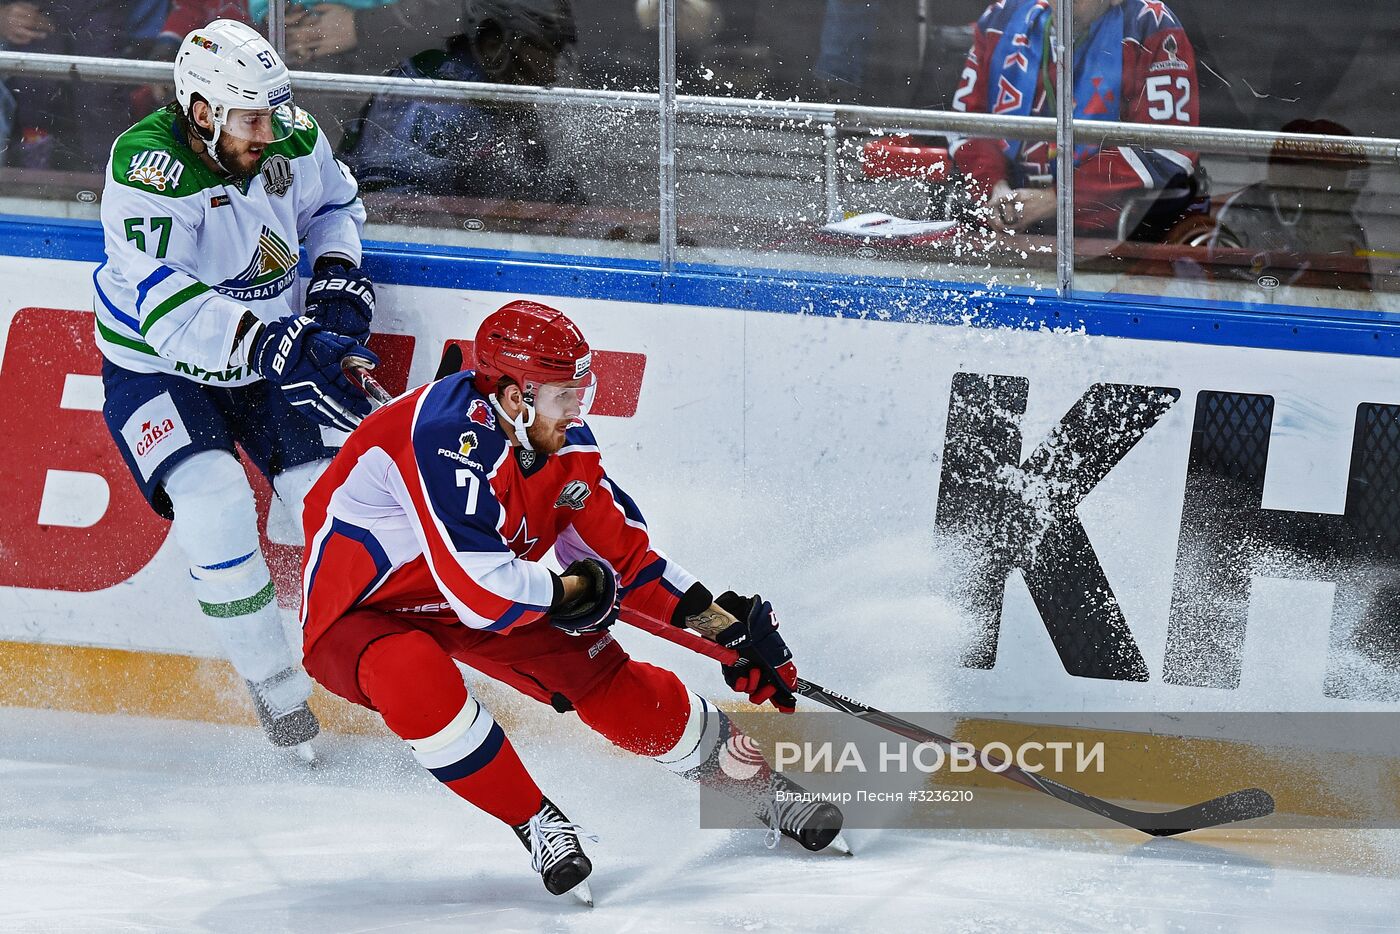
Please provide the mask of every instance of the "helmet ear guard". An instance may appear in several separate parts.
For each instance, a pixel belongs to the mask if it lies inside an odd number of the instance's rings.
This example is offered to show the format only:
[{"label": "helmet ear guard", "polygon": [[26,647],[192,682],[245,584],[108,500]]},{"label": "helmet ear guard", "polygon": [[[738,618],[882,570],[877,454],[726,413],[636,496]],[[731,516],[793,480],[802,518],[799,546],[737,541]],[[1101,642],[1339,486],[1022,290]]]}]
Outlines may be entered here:
[{"label": "helmet ear guard", "polygon": [[528,451],[534,451],[533,446],[528,436],[528,430],[535,422],[537,413],[533,401],[532,395],[522,391],[524,406],[519,415],[513,418],[507,413],[500,400],[499,393],[515,383],[509,381],[496,392],[489,395],[489,399],[502,421],[512,427],[514,436],[524,449]]}]

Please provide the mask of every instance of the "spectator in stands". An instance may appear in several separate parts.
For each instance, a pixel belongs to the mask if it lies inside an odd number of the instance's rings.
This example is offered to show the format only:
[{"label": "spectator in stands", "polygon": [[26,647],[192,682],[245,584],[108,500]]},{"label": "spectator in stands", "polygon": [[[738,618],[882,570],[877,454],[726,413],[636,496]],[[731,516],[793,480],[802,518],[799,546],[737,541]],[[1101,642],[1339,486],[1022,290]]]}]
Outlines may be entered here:
[{"label": "spectator in stands", "polygon": [[[1210,242],[1212,248],[1236,246],[1255,252],[1246,274],[1251,279],[1270,274],[1282,283],[1341,288],[1348,284],[1370,286],[1369,247],[1365,231],[1355,214],[1356,201],[1368,182],[1369,162],[1360,151],[1341,148],[1329,153],[1301,151],[1298,146],[1279,144],[1270,155],[1266,180],[1250,185],[1231,196],[1218,211],[1216,231]],[[1313,135],[1352,136],[1351,130],[1332,121],[1299,119],[1288,122],[1281,132]]]},{"label": "spectator in stands", "polygon": [[[411,55],[433,48],[444,48],[448,38],[463,32],[464,0],[341,0],[332,3],[311,1],[288,4],[286,19],[286,51],[289,65],[321,71],[379,75]],[[252,13],[261,19],[267,0],[255,0]]]},{"label": "spectator in stands", "polygon": [[[16,77],[8,82],[15,104],[8,156],[10,163],[24,168],[94,170],[104,165],[112,139],[130,123],[129,88],[114,84],[88,83],[79,87],[69,80]],[[32,53],[79,54],[93,56],[119,56],[128,42],[131,0],[19,0],[0,4],[0,41],[8,49]]]},{"label": "spectator in stands", "polygon": [[[483,197],[553,203],[576,203],[580,200],[574,178],[557,163],[548,136],[533,106],[480,105],[384,96],[371,99],[358,121],[353,122],[340,153],[365,191]],[[418,54],[390,73],[415,78],[534,85],[553,85],[560,75],[561,65],[576,41],[575,23],[568,0],[470,0],[466,33],[449,41],[447,48]]]},{"label": "spectator in stands", "polygon": [[814,75],[821,85],[823,99],[831,101],[861,100],[866,84],[867,57],[871,54],[879,9],[884,0],[826,0],[818,56],[813,68]]},{"label": "spectator in stands", "polygon": [[[1163,0],[997,0],[979,18],[953,105],[955,110],[1006,115],[1056,116],[1052,20],[1056,2],[1073,2],[1076,118],[1198,125],[1198,91],[1194,53],[1183,26]],[[1077,146],[1075,157],[1075,226],[1083,232],[1115,231],[1121,216],[1146,202],[1146,217],[1127,232],[1138,238],[1159,238],[1194,205],[1197,194],[1197,158],[1194,152],[1165,148]],[[955,140],[952,155],[991,227],[1005,231],[1045,231],[1053,228],[1055,212],[1055,150],[1052,143],[972,138]]]}]

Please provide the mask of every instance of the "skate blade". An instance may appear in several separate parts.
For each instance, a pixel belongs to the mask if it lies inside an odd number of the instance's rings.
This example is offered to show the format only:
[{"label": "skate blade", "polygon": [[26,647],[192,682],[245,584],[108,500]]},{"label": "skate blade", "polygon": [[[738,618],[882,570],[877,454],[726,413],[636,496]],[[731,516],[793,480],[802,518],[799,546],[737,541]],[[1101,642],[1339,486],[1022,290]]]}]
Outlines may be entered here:
[{"label": "skate blade", "polygon": [[571,894],[586,906],[590,908],[594,907],[594,901],[589,884],[586,880],[581,882],[573,888],[569,890],[569,894]]},{"label": "skate blade", "polygon": [[316,766],[319,762],[318,755],[309,742],[304,742],[292,747],[292,750],[299,759],[305,764],[309,766]]},{"label": "skate blade", "polygon": [[848,842],[842,833],[838,833],[828,845],[826,849],[832,850],[844,856],[850,857],[854,855],[853,851]]}]

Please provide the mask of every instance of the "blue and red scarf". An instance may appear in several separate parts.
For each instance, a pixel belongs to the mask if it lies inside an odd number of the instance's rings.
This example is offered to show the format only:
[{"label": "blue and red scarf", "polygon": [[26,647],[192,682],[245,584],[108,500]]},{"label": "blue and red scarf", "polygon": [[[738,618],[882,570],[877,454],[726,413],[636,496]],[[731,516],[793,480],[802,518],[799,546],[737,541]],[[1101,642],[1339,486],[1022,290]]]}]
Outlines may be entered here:
[{"label": "blue and red scarf", "polygon": [[[1023,0],[1010,16],[1005,29],[993,52],[994,59],[990,64],[989,110],[996,114],[1031,115],[1042,70],[1046,72],[1047,94],[1053,94],[1055,76],[1050,38],[1053,14],[1048,0]],[[1087,37],[1077,37],[1074,58],[1075,117],[1084,119],[1117,120],[1122,89],[1124,14],[1122,4],[1111,7],[1091,25]],[[1002,144],[1007,157],[1016,163],[1024,144],[1020,141],[1007,140]],[[1076,146],[1076,164],[1097,153],[1097,147]]]}]

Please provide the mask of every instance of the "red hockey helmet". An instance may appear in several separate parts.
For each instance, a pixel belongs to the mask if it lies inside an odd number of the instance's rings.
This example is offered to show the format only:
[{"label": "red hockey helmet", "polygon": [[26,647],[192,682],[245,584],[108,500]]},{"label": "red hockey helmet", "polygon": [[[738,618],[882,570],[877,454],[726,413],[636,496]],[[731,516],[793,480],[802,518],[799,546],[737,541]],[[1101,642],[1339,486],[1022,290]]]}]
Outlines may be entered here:
[{"label": "red hockey helmet", "polygon": [[514,381],[532,403],[539,387],[546,384],[582,381],[592,384],[591,350],[578,327],[561,311],[536,302],[517,299],[503,306],[483,321],[477,333],[475,342],[476,372],[474,383],[479,391],[489,394],[497,392],[504,378]]}]

